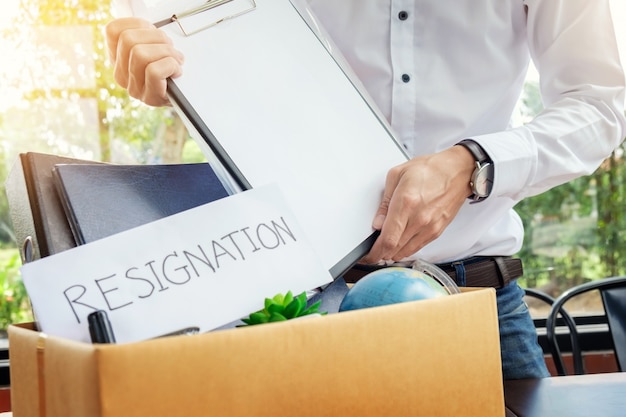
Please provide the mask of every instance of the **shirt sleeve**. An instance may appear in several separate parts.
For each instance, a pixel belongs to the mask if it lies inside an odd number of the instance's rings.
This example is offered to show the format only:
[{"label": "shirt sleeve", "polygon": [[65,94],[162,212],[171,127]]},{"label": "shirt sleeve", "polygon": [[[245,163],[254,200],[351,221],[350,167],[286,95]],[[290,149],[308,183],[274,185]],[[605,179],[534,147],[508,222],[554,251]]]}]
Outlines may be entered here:
[{"label": "shirt sleeve", "polygon": [[621,142],[626,134],[626,122],[624,113],[625,85],[624,73],[620,60],[608,0],[524,0],[527,13],[527,39],[531,56],[539,74],[540,89],[545,109],[531,121],[523,126],[506,131],[475,137],[495,162],[495,179],[492,195],[505,196],[517,200],[540,193],[578,177],[593,173]]}]

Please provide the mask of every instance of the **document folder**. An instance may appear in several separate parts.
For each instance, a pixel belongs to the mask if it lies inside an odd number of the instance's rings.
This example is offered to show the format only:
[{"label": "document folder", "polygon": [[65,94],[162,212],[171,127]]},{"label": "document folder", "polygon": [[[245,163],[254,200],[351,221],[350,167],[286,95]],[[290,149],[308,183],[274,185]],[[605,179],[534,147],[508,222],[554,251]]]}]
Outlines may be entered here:
[{"label": "document folder", "polygon": [[54,165],[64,163],[86,163],[90,161],[33,152],[19,154],[6,180],[5,184],[10,213],[16,240],[19,247],[22,262],[26,263],[76,247],[61,201],[57,194],[52,172]]},{"label": "document folder", "polygon": [[71,231],[77,244],[89,243],[115,234],[228,196],[227,192],[207,163],[178,164],[136,165],[86,164],[57,164],[52,171],[59,197],[65,211]]},{"label": "document folder", "polygon": [[[349,69],[341,63],[339,52],[328,47],[312,15],[288,0],[216,0],[196,4],[204,7],[189,14],[173,9],[158,24],[172,39],[175,47],[185,55],[183,76],[168,81],[168,92],[171,102],[210,161],[218,161],[237,188],[248,189],[270,183],[278,183],[302,227],[333,277],[338,277],[368,252],[376,236],[371,224],[381,199],[387,170],[408,160],[406,153],[394,138],[387,124],[356,82]],[[182,6],[181,2],[167,2],[171,9]],[[188,1],[182,11],[193,9]]]}]

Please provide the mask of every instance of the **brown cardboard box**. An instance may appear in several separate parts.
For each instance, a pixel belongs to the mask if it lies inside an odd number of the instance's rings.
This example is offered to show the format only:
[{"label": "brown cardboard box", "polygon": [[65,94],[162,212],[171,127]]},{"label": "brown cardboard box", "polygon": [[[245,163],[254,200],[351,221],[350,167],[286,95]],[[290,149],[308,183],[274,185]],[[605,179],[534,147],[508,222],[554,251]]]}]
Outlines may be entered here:
[{"label": "brown cardboard box", "polygon": [[200,335],[163,338],[137,343],[113,345],[91,345],[41,335],[28,324],[9,328],[13,417],[50,417],[265,416],[288,415],[301,417],[338,416],[505,416],[495,296],[494,289],[480,289],[437,299],[397,304],[306,319],[219,331]]}]

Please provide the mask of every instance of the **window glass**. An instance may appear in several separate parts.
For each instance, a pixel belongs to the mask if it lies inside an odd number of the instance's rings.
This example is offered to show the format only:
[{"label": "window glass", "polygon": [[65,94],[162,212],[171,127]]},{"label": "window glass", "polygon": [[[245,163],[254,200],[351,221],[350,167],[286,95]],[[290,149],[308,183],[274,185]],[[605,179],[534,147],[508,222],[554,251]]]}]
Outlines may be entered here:
[{"label": "window glass", "polygon": [[[554,298],[569,288],[590,281],[626,274],[626,257],[620,256],[626,249],[626,220],[624,216],[626,167],[624,163],[624,144],[621,145],[601,165],[592,175],[580,178],[519,203],[515,208],[525,225],[525,239],[523,248],[518,254],[524,261],[524,276],[520,281],[522,286],[540,291]],[[520,103],[520,123],[526,122],[542,110],[536,71],[531,68]],[[567,304],[567,311],[573,315],[596,315],[602,312],[601,300],[597,291],[586,294],[580,298]],[[546,318],[550,306],[535,297],[528,297],[527,302],[534,318]],[[626,35],[623,36],[621,48],[626,47]]]}]

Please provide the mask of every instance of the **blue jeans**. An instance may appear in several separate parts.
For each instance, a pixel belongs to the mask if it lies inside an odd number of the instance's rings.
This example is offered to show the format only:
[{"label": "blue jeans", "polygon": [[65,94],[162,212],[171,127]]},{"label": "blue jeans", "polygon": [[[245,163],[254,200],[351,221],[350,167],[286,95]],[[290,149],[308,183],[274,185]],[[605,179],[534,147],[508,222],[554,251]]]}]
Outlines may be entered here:
[{"label": "blue jeans", "polygon": [[524,290],[518,285],[516,280],[501,288],[496,291],[498,316],[500,335],[501,355],[504,379],[542,378],[550,376],[545,363],[542,350],[538,343],[536,330],[527,306],[523,300]]}]

